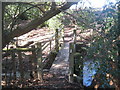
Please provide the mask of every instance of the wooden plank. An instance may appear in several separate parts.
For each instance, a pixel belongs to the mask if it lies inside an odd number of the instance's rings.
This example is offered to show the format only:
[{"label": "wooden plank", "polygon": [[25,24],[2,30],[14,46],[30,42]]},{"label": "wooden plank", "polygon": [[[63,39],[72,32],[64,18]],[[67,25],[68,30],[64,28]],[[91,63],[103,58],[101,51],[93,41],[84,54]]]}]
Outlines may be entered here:
[{"label": "wooden plank", "polygon": [[41,42],[41,47],[44,47],[46,45],[47,41],[42,43]]},{"label": "wooden plank", "polygon": [[42,46],[42,51],[48,47],[50,43],[48,41],[45,46],[44,44],[43,48]]}]

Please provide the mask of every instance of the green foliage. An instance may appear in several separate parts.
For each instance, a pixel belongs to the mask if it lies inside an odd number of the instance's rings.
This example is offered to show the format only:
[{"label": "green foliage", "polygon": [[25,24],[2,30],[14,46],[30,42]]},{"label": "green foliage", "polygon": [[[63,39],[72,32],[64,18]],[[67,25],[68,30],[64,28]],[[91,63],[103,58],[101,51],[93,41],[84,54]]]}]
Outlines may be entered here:
[{"label": "green foliage", "polygon": [[60,14],[56,16],[55,16],[47,21],[47,23],[49,27],[49,28],[54,29],[52,30],[58,29],[62,26],[63,26],[61,17],[64,15],[62,13]]},{"label": "green foliage", "polygon": [[50,7],[51,6],[47,5],[51,3],[43,2],[34,2],[36,3],[28,2],[30,3],[24,2],[18,2],[20,3],[15,2],[11,2],[6,4],[5,2],[5,5],[3,13],[3,20],[4,28],[2,29],[7,30],[9,31],[7,32],[10,32],[14,30],[18,25],[25,23],[29,20],[29,21],[33,20],[37,18],[41,18],[39,17],[43,16],[43,13],[46,13],[44,12],[50,9]]},{"label": "green foliage", "polygon": [[[99,82],[101,83],[101,86],[99,86],[103,88],[114,87],[109,84],[112,79],[113,82],[113,78],[116,78],[115,73],[117,74],[118,73],[117,68],[114,68],[113,65],[117,63],[117,59],[118,55],[117,56],[118,49],[116,45],[116,36],[115,36],[117,32],[115,31],[117,31],[116,24],[117,26],[116,20],[118,20],[114,17],[116,17],[116,14],[113,14],[115,10],[114,9],[110,9],[110,11],[109,10],[107,7],[105,11],[104,9],[102,13],[103,14],[102,18],[101,16],[99,22],[101,21],[103,22],[101,24],[99,23],[97,23],[101,25],[101,27],[99,29],[96,27],[97,28],[96,31],[94,31],[93,41],[90,44],[90,46],[88,50],[88,54],[87,57],[93,59],[94,59],[95,63],[96,61],[100,62],[100,68],[98,69],[98,73],[96,73],[100,75],[99,79],[100,78]],[[107,79],[106,75],[109,74],[112,76],[108,78]],[[109,12],[112,11],[111,15],[108,14],[110,14]],[[100,31],[97,31],[98,29]],[[114,84],[115,86],[115,81]]]},{"label": "green foliage", "polygon": [[[71,21],[76,19],[77,23],[74,23],[78,25],[77,26],[82,28],[83,29],[90,29],[92,28],[94,30],[91,42],[89,43],[90,45],[88,49],[87,48],[87,53],[88,53],[86,57],[90,59],[94,60],[94,62],[99,62],[100,64],[100,68],[98,68],[98,73],[100,76],[100,81],[102,84],[101,88],[102,87],[112,87],[109,85],[110,79],[111,81],[113,77],[117,77],[116,73],[118,73],[117,68],[113,68],[113,66],[114,62],[116,66],[117,61],[117,57],[118,49],[116,45],[116,39],[118,39],[119,32],[117,28],[117,13],[116,6],[111,3],[108,5],[106,5],[102,11],[91,8],[82,8],[82,6],[79,10],[75,11],[76,10],[72,11],[71,10],[67,11],[72,15],[68,15],[67,18],[67,20],[65,16],[64,17],[62,12],[61,14],[55,16],[46,22],[45,21],[45,25],[47,25],[52,29],[54,30],[59,28],[64,25],[62,21],[65,20],[64,23],[65,25],[69,25]],[[21,4],[17,3],[15,4],[7,5],[5,8],[3,24],[4,24],[4,29],[3,33],[7,33],[12,31],[13,30],[14,30],[17,25],[21,24],[19,15],[23,15],[29,19],[27,20],[32,20],[40,17],[44,14],[36,7],[32,8],[32,6],[28,4]],[[76,71],[78,71],[83,68],[80,67],[82,67],[81,62],[84,56],[81,55],[77,53],[76,55],[75,53],[75,60],[76,58],[75,65]],[[43,6],[44,10],[45,11],[50,10],[50,7],[48,6]],[[107,78],[106,75],[107,74],[113,75],[111,77]],[[49,3],[45,2],[45,4],[51,5],[51,3]],[[56,52],[53,52],[53,54],[56,54]],[[79,72],[82,73],[82,71]],[[40,4],[42,3],[37,3]],[[99,25],[100,27],[97,26]],[[80,59],[81,61],[79,61]],[[80,75],[82,75],[81,73]],[[27,10],[28,9],[30,10]]]},{"label": "green foliage", "polygon": [[[101,85],[100,87],[103,88],[108,88],[115,87],[115,84],[117,84],[115,81],[118,76],[119,71],[118,70],[117,66],[118,58],[118,48],[116,44],[116,40],[118,39],[119,34],[118,34],[119,32],[117,28],[117,10],[115,5],[111,3],[110,4],[105,6],[103,9],[104,10],[89,8],[83,8],[77,11],[69,12],[72,13],[75,17],[76,15],[77,21],[77,25],[83,29],[90,29],[90,28],[94,30],[93,32],[92,39],[89,43],[89,48],[87,50],[87,55],[85,56],[86,58],[82,58],[86,60],[86,59],[93,60],[94,62],[98,62],[100,63],[96,65],[99,66],[97,73],[99,76],[99,81]],[[111,80],[114,84],[112,85],[109,84]],[[78,63],[76,63],[76,68],[78,67]],[[109,74],[110,76],[108,77],[105,75]],[[79,72],[81,72],[80,69]],[[80,66],[80,61],[79,64]]]}]

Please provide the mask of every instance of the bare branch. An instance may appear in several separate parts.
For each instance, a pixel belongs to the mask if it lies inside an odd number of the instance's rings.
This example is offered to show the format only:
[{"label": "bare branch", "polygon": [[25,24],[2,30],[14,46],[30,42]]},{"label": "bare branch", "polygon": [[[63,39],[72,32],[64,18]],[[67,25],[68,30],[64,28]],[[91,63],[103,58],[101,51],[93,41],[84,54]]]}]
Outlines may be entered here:
[{"label": "bare branch", "polygon": [[37,19],[33,20],[30,22],[22,26],[18,26],[15,30],[10,33],[6,34],[4,34],[3,39],[3,45],[1,46],[5,47],[5,45],[9,43],[14,37],[17,37],[26,33],[32,30],[38,26],[42,24],[46,21],[53,17],[54,16],[60,13],[62,11],[60,10],[65,10],[69,8],[70,8],[70,6],[74,5],[72,4],[77,4],[77,2],[69,2],[67,3],[63,6],[58,9],[57,7],[55,10],[50,10],[41,17],[39,18],[35,18]]}]

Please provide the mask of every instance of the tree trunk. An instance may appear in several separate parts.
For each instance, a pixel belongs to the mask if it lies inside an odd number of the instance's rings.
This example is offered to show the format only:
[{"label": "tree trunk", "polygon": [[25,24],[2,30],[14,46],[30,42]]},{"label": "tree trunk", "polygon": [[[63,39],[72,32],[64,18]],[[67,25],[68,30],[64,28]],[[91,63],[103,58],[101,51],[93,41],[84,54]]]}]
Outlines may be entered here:
[{"label": "tree trunk", "polygon": [[31,22],[26,24],[22,26],[18,26],[14,31],[13,29],[13,32],[6,34],[7,33],[2,33],[4,34],[3,37],[3,49],[7,43],[8,44],[14,37],[17,37],[26,33],[27,33],[35,28],[40,25],[54,16],[58,14],[63,10],[65,10],[69,8],[74,4],[77,4],[77,1],[80,1],[78,0],[75,2],[68,2],[63,6],[60,8],[56,8],[54,11],[53,9],[48,11],[49,12],[47,12],[41,17],[31,21]]},{"label": "tree trunk", "polygon": [[[2,45],[0,45],[0,82],[2,79],[2,61],[1,63],[2,59]],[[0,43],[2,43],[2,28],[1,30],[2,24],[0,22]],[[2,2],[0,2],[0,12],[2,12]],[[2,18],[2,13],[0,13],[0,21]],[[0,85],[0,90],[2,89],[1,83]]]}]

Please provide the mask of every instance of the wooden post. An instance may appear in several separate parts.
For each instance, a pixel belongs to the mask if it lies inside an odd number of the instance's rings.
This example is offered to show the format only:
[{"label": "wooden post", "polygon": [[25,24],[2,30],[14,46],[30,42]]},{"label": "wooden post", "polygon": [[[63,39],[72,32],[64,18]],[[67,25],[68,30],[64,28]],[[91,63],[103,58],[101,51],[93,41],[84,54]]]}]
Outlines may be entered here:
[{"label": "wooden post", "polygon": [[62,31],[62,36],[63,42],[64,44],[64,28]]},{"label": "wooden post", "polygon": [[74,82],[74,76],[73,78],[74,70],[74,44],[72,43],[70,43],[69,48],[69,82],[72,83]]},{"label": "wooden post", "polygon": [[50,39],[49,43],[50,41],[50,53],[51,51],[51,43],[52,41]]},{"label": "wooden post", "polygon": [[64,36],[62,38],[63,40],[63,44],[64,42]]},{"label": "wooden post", "polygon": [[[8,69],[7,68],[8,56],[5,60],[5,77],[6,87],[8,84],[8,79],[7,75],[8,71],[7,72]],[[8,44],[7,47],[7,52],[5,53],[8,53]]]},{"label": "wooden post", "polygon": [[[16,64],[15,57],[15,53],[13,49],[11,52],[12,60],[13,68],[12,66],[14,80],[16,79]],[[13,48],[12,46],[11,48]]]},{"label": "wooden post", "polygon": [[18,46],[18,37],[16,37],[16,44],[15,42],[17,48]]},{"label": "wooden post", "polygon": [[74,39],[74,43],[76,43],[76,30],[73,31]]},{"label": "wooden post", "polygon": [[[34,74],[34,78],[37,78],[37,61],[36,52],[34,51],[32,51],[32,57],[31,61],[32,65],[32,71]],[[32,46],[33,49],[35,49],[35,46]]]},{"label": "wooden post", "polygon": [[[1,42],[0,49],[0,81],[2,81],[2,23],[0,23],[0,44]],[[1,0],[0,3],[0,12],[2,13],[1,13],[0,14],[0,21],[1,19],[3,23],[3,20],[2,15],[3,13],[3,8]],[[2,86],[0,82],[0,90],[2,89]]]},{"label": "wooden post", "polygon": [[73,34],[74,32],[74,43],[73,52],[77,51],[76,50],[76,30],[74,30]]},{"label": "wooden post", "polygon": [[7,71],[8,73],[7,69],[8,71],[7,66],[8,56],[5,60],[5,65],[6,63],[5,68],[5,77],[6,87],[8,83],[8,81],[7,78],[8,80],[7,75]]},{"label": "wooden post", "polygon": [[23,64],[23,60],[21,51],[18,51],[18,55],[19,63],[20,77],[21,82],[23,82],[24,78],[24,73]]},{"label": "wooden post", "polygon": [[37,43],[37,49],[38,47],[37,54],[37,68],[38,78],[42,83],[43,81],[43,73],[42,60],[42,50],[41,43]]},{"label": "wooden post", "polygon": [[55,49],[57,53],[59,50],[59,44],[58,33],[58,29],[56,29],[55,36]]}]

